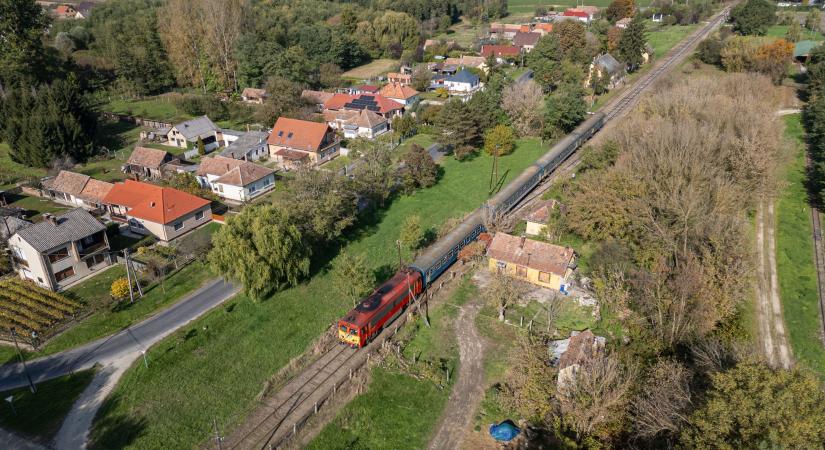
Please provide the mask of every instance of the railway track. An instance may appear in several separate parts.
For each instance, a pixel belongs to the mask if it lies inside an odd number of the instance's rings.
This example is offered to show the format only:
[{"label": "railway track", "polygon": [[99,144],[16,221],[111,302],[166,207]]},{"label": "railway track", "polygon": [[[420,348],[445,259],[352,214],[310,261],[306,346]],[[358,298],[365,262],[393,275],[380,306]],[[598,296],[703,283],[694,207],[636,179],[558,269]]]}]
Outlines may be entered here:
[{"label": "railway track", "polygon": [[[299,374],[287,382],[275,395],[263,400],[257,409],[235,432],[222,442],[222,449],[256,449],[261,450],[278,448],[296,433],[298,428],[327,401],[352,374],[365,363],[372,351],[397,332],[406,320],[406,315],[402,315],[363,350],[358,351],[342,346],[336,346],[326,351]],[[671,50],[665,60],[639,80],[629,89],[605,108],[607,122],[620,117],[632,107],[644,91],[657,79],[682,60],[701,40],[715,29],[727,16],[729,6],[715,16],[707,25]],[[549,188],[551,182],[574,168],[579,161],[578,149],[544,182],[538,186],[507,214],[518,214]]]}]

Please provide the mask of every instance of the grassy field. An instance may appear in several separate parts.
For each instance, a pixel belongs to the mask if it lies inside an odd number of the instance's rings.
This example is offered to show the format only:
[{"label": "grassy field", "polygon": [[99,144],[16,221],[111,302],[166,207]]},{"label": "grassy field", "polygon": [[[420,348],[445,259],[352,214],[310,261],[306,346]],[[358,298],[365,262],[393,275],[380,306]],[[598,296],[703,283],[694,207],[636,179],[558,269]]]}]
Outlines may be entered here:
[{"label": "grassy field", "polygon": [[[227,429],[241,421],[266,381],[292,358],[302,353],[315,338],[352,305],[333,294],[333,275],[327,272],[328,265],[308,281],[257,303],[240,296],[162,341],[150,351],[150,370],[137,366],[129,371],[101,412],[92,434],[95,448],[110,448],[131,445],[137,448],[190,447],[204,440],[210,432],[212,418],[217,418],[222,429]],[[397,258],[394,245],[405,217],[416,214],[421,216],[423,227],[437,227],[448,218],[462,215],[478,206],[489,196],[488,185],[492,158],[483,154],[469,161],[459,162],[447,157],[441,162],[446,173],[436,186],[397,199],[384,211],[377,213],[376,223],[350,233],[351,241],[345,248],[347,252],[365,255],[374,270],[383,277],[391,272]],[[515,153],[499,159],[499,174],[510,181],[550,146],[540,147],[537,140],[520,141]],[[122,433],[122,423],[136,423],[134,433]]]},{"label": "grassy field", "polygon": [[[787,32],[790,27],[789,25],[774,25],[769,28],[765,36],[779,38],[784,38]],[[809,30],[803,28],[802,39],[803,40],[823,41],[825,38],[822,33]]]},{"label": "grassy field", "polygon": [[[449,396],[450,389],[439,389],[431,380],[418,380],[407,375],[376,368],[371,373],[371,381],[366,393],[359,396],[341,410],[336,417],[306,448],[321,450],[358,448],[381,449],[412,449],[425,447]],[[451,294],[446,303],[430,309],[430,319],[432,327],[428,328],[419,320],[407,326],[400,334],[401,338],[412,336],[402,352],[408,362],[416,355],[419,361],[445,361],[444,365],[455,375],[458,368],[458,351],[453,329],[451,325],[458,312],[457,307],[470,300],[475,292],[473,283],[466,278]]]},{"label": "grassy field", "polygon": [[0,189],[11,187],[16,181],[28,178],[38,178],[43,176],[47,173],[45,169],[31,168],[13,161],[9,154],[10,149],[8,144],[0,142]]},{"label": "grassy field", "polygon": [[658,27],[653,28],[652,23],[648,23],[648,29],[650,30],[647,34],[648,42],[653,48],[655,52],[655,57],[659,58],[663,56],[672,48],[682,40],[695,31],[701,26],[697,24],[683,26],[677,25]]},{"label": "grassy field", "polygon": [[64,212],[71,208],[65,206],[44,198],[25,195],[15,195],[6,197],[9,202],[8,206],[13,207],[22,208],[26,210],[25,214],[27,219],[36,222],[42,220],[42,214],[46,213],[59,214]]},{"label": "grassy field", "polygon": [[825,377],[825,351],[819,338],[821,329],[818,295],[817,277],[813,259],[812,230],[810,220],[810,210],[807,200],[807,193],[804,185],[805,171],[804,131],[801,124],[799,115],[786,116],[786,135],[793,140],[796,150],[785,174],[786,184],[777,202],[777,265],[783,310],[794,357]]},{"label": "grassy field", "polygon": [[[545,2],[540,0],[509,0],[507,4],[508,11],[512,14],[533,14],[538,6],[543,6],[549,10],[563,11],[566,8],[578,6],[582,2],[575,0],[557,0]],[[613,1],[611,0],[590,0],[585,4],[606,8]],[[648,6],[651,2],[648,0],[640,0],[636,5],[643,7]]]},{"label": "grassy field", "polygon": [[94,375],[94,370],[90,369],[44,382],[37,385],[37,393],[32,394],[28,388],[24,388],[0,393],[0,397],[4,399],[10,396],[14,397],[13,403],[16,415],[12,410],[9,404],[4,400],[0,406],[0,427],[19,433],[24,436],[36,439],[44,443],[50,441],[57,432],[63,420],[73,404],[92,379]]},{"label": "grassy field", "polygon": [[105,111],[114,113],[133,116],[150,118],[156,120],[170,122],[176,122],[191,119],[192,116],[179,110],[175,104],[172,96],[159,96],[143,99],[145,100],[121,99],[113,99],[101,108]]},{"label": "grassy field", "polygon": [[343,73],[341,77],[356,80],[370,79],[378,76],[390,71],[396,70],[399,64],[399,60],[387,59],[378,59],[369,63],[349,70]]}]

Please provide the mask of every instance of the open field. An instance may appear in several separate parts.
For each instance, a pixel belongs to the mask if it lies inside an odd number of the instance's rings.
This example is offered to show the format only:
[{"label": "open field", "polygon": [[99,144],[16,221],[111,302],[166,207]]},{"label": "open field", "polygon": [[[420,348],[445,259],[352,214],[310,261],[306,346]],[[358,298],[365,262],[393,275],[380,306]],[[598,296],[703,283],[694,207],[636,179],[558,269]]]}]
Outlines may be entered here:
[{"label": "open field", "polygon": [[[371,380],[367,391],[342,408],[337,415],[306,448],[318,450],[352,448],[355,443],[358,448],[405,449],[424,448],[449,397],[450,389],[438,389],[432,381],[426,379],[418,380],[402,373],[392,372],[376,367],[371,373]],[[412,336],[403,349],[403,357],[411,363],[414,354],[421,361],[445,361],[445,366],[450,368],[451,373],[456,374],[458,369],[458,350],[452,323],[457,315],[458,307],[468,301],[475,292],[473,284],[469,279],[464,279],[452,293],[446,302],[430,309],[431,328],[427,328],[420,319],[408,325],[398,334],[401,340]]]},{"label": "open field", "polygon": [[812,227],[805,183],[805,161],[804,132],[798,114],[786,116],[786,136],[793,141],[795,150],[788,166],[785,176],[786,183],[778,199],[777,206],[777,253],[776,257],[781,299],[793,354],[800,362],[816,371],[819,375],[825,377],[825,352],[820,337],[821,329],[816,269],[813,260]]},{"label": "open field", "polygon": [[[104,407],[92,432],[93,447],[108,448],[131,445],[137,448],[172,447],[191,447],[207,438],[214,417],[223,431],[240,422],[267,380],[291,359],[299,354],[337,318],[352,305],[334,295],[333,277],[325,264],[309,281],[256,303],[240,295],[156,345],[149,353],[150,369],[136,366],[126,373],[121,383]],[[423,227],[437,227],[448,218],[462,215],[478,206],[489,196],[488,185],[492,158],[483,154],[461,163],[449,157],[441,162],[446,173],[436,186],[394,200],[387,210],[376,213],[375,223],[351,232],[344,251],[365,255],[381,281],[391,274],[397,259],[394,243],[406,216],[420,214]],[[499,172],[508,182],[550,147],[548,143],[542,148],[536,140],[523,140],[513,154],[499,159]],[[123,433],[122,423],[137,423],[133,433]]]},{"label": "open field", "polygon": [[390,71],[396,70],[399,64],[399,60],[387,59],[378,59],[369,63],[349,70],[343,73],[341,77],[357,80],[370,79],[378,76]]},{"label": "open field", "polygon": [[[575,0],[555,0],[551,1],[531,0],[509,0],[507,4],[508,11],[512,14],[533,14],[538,6],[542,6],[550,10],[562,11],[567,8],[576,6],[582,3]],[[584,3],[588,5],[596,6],[606,8],[613,0],[591,0]],[[651,2],[648,0],[640,0],[636,5],[642,7],[648,6]]]},{"label": "open field", "polygon": [[32,394],[27,387],[19,389],[0,393],[0,396],[4,399],[10,396],[14,397],[13,402],[16,414],[12,412],[10,405],[4,400],[0,406],[0,426],[42,442],[48,442],[57,432],[63,420],[75,401],[93,378],[94,370],[90,369],[44,382],[37,385],[37,394]]},{"label": "open field", "polygon": [[[787,32],[790,27],[789,25],[774,25],[770,27],[769,26],[766,36],[770,37],[783,38],[785,37]],[[802,40],[806,40],[821,41],[825,40],[825,37],[822,33],[813,31],[803,28]]]},{"label": "open field", "polygon": [[648,29],[650,30],[647,34],[648,42],[653,48],[655,52],[655,58],[659,58],[663,56],[672,48],[683,39],[698,29],[701,25],[678,25],[666,26],[654,28],[648,22]]},{"label": "open field", "polygon": [[13,161],[9,154],[9,145],[0,141],[0,190],[10,187],[17,181],[27,178],[38,178],[43,176],[47,173],[45,169],[31,168]]}]

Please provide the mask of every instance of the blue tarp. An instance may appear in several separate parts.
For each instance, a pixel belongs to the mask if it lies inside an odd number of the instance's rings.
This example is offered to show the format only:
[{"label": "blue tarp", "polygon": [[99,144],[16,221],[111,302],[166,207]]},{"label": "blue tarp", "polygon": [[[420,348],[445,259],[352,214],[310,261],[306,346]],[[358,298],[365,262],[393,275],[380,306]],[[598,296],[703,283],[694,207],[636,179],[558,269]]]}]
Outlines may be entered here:
[{"label": "blue tarp", "polygon": [[496,440],[502,442],[507,442],[515,438],[520,433],[520,429],[510,420],[506,420],[498,424],[491,424],[489,430],[491,436]]}]

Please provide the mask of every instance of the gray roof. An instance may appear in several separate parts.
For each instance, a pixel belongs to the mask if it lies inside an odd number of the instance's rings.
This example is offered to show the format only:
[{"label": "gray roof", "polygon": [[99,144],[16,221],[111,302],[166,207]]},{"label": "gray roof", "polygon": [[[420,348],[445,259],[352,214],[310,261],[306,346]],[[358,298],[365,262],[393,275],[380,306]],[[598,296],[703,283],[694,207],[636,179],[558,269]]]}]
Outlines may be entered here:
[{"label": "gray roof", "polygon": [[105,230],[105,226],[86,211],[80,208],[76,208],[55,217],[57,224],[53,224],[48,220],[18,230],[16,234],[37,250],[41,252],[78,240],[98,232]]},{"label": "gray roof", "polygon": [[464,69],[452,76],[445,79],[445,81],[464,83],[468,83],[473,85],[479,83],[479,77],[468,70]]},{"label": "gray roof", "polygon": [[174,127],[189,141],[212,134],[217,131],[221,131],[221,129],[206,116],[202,116],[175,125]]},{"label": "gray roof", "polygon": [[597,57],[593,64],[603,67],[611,76],[613,76],[620,73],[624,71],[624,65],[617,60],[611,55],[608,52]]},{"label": "gray roof", "polygon": [[0,238],[6,239],[21,229],[30,226],[32,223],[22,219],[14,216],[0,216]]},{"label": "gray roof", "polygon": [[263,131],[251,131],[241,134],[239,138],[233,142],[220,153],[219,155],[239,159],[243,157],[247,153],[254,148],[260,145],[265,145],[268,137],[268,133]]}]

